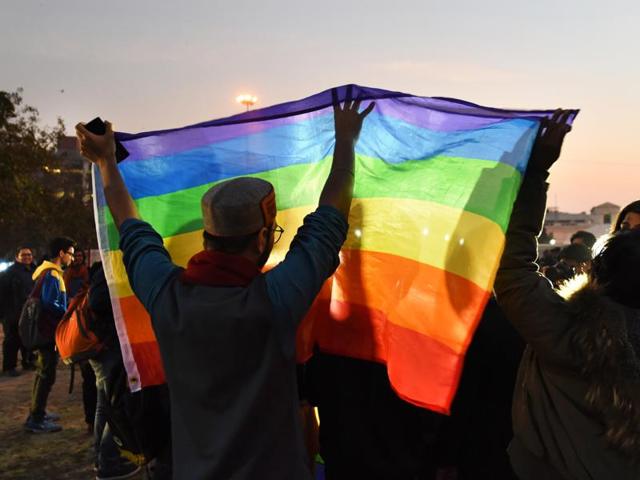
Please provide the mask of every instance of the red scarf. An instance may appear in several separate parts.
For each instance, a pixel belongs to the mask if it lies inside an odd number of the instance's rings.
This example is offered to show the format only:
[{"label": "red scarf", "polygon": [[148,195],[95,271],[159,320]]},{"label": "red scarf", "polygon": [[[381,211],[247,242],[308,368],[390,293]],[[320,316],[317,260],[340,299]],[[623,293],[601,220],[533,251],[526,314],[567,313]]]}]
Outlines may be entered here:
[{"label": "red scarf", "polygon": [[189,261],[186,270],[182,271],[181,278],[182,282],[190,284],[204,285],[220,287],[231,287],[246,286],[261,272],[257,265],[249,260],[239,255],[235,255],[212,251],[208,250],[204,250],[193,256]]}]

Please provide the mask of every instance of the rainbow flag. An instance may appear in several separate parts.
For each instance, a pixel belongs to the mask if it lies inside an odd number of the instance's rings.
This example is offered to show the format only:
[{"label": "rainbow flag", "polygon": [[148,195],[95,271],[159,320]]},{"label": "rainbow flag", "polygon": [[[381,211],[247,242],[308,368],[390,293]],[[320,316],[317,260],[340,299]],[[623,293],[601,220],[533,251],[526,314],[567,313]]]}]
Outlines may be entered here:
[{"label": "rainbow flag", "polygon": [[[513,204],[542,118],[551,116],[552,111],[513,111],[488,108],[457,100],[423,97],[352,85],[353,97],[377,102],[365,123],[357,146],[355,195],[349,219],[350,229],[336,274],[327,282],[298,332],[298,360],[308,359],[315,346],[327,352],[386,363],[391,383],[400,397],[417,405],[447,413],[455,392],[468,345],[492,289]],[[131,155],[118,166],[142,216],[161,234],[175,264],[183,266],[202,246],[201,195],[216,182],[239,176],[257,176],[275,184],[279,223],[286,231],[269,260],[271,265],[281,261],[304,215],[314,210],[330,166],[335,141],[330,89],[308,98],[182,128],[136,134],[116,134]],[[148,315],[131,291],[118,247],[119,236],[105,203],[99,175],[94,169],[95,205],[99,239],[130,385],[133,390],[165,381],[159,351]],[[341,101],[347,95],[347,86],[337,88]]]}]

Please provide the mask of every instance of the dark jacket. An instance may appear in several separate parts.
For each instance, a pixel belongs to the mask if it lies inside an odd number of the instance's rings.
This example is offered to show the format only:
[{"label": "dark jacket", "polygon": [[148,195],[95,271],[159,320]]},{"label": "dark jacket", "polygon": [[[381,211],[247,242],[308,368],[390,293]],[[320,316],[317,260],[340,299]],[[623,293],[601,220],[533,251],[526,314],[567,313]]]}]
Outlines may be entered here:
[{"label": "dark jacket", "polygon": [[65,269],[63,277],[67,291],[67,295],[69,299],[74,297],[84,288],[89,284],[89,269],[84,265],[72,265]]},{"label": "dark jacket", "polygon": [[[610,359],[635,357],[625,326],[638,312],[628,310],[587,287],[566,302],[538,271],[535,261],[537,253],[536,236],[541,230],[546,204],[546,172],[527,172],[516,202],[507,234],[505,250],[495,283],[495,290],[501,308],[528,344],[521,363],[514,393],[513,414],[514,439],[510,447],[511,463],[521,479],[640,479],[638,452],[640,424],[638,420],[639,405],[631,400],[638,391],[637,371],[629,376],[628,362],[619,363]],[[623,405],[619,409],[613,400],[614,388]],[[626,421],[620,421],[626,411]]]},{"label": "dark jacket", "polygon": [[16,262],[0,275],[0,316],[7,322],[17,322],[24,304],[34,285],[32,275],[35,269],[35,265],[26,265]]},{"label": "dark jacket", "polygon": [[92,268],[90,274],[88,298],[89,306],[93,315],[93,324],[90,326],[92,330],[105,345],[109,349],[119,348],[118,339],[109,291],[104,271],[100,263]]},{"label": "dark jacket", "polygon": [[436,462],[432,455],[436,431],[445,417],[437,413],[409,404],[398,397],[391,387],[386,366],[379,363],[317,352],[305,366],[304,391],[311,403],[318,407],[320,418],[320,452],[325,463],[326,478],[332,480],[402,480],[432,478]]},{"label": "dark jacket", "polygon": [[343,215],[333,207],[321,206],[306,217],[291,243],[284,260],[266,273],[262,274],[255,263],[241,256],[209,251],[200,252],[192,257],[184,271],[174,264],[160,237],[148,223],[129,218],[120,227],[120,245],[127,274],[134,292],[150,314],[163,362],[170,391],[174,468],[174,477],[180,479],[221,479],[302,480],[311,478],[300,425],[295,358],[295,337],[297,327],[325,282],[339,265],[339,251],[346,238],[348,225]]},{"label": "dark jacket", "polygon": [[305,459],[304,444],[299,427],[295,362],[283,349],[282,337],[275,328],[274,312],[263,277],[259,275],[246,287],[223,288],[184,284],[176,276],[159,296],[152,314],[154,330],[161,346],[161,352],[170,390],[172,421],[174,476],[180,479],[253,479],[303,480],[310,478]]}]

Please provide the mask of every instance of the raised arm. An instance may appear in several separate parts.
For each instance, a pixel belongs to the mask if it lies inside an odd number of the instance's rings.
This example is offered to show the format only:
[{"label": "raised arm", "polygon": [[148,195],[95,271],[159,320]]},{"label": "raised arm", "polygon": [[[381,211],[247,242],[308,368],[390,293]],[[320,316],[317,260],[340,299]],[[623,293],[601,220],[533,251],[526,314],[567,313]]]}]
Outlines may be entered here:
[{"label": "raised arm", "polygon": [[163,243],[162,239],[149,224],[141,221],[135,204],[119,171],[115,157],[115,142],[111,123],[105,121],[106,129],[105,135],[94,135],[79,123],[76,128],[82,154],[89,160],[97,165],[101,174],[105,197],[115,223],[120,233],[120,247],[123,253],[123,260],[133,291],[150,313],[156,298],[164,285],[177,269]]},{"label": "raised arm", "polygon": [[326,280],[334,273],[340,262],[339,253],[346,238],[348,227],[347,221],[353,193],[354,181],[355,146],[365,117],[374,109],[374,103],[369,104],[362,113],[358,113],[360,101],[351,102],[351,89],[348,87],[344,108],[340,107],[335,89],[333,93],[336,144],[331,170],[320,197],[318,209],[306,217],[293,240],[284,261],[266,274],[267,289],[276,311],[276,318],[283,333],[283,345],[288,355],[293,355],[296,328],[309,308]]},{"label": "raised arm", "polygon": [[115,154],[115,142],[111,122],[105,122],[106,130],[105,135],[97,135],[88,131],[82,123],[76,124],[76,131],[83,156],[98,166],[102,179],[105,197],[117,228],[127,219],[140,219],[136,206],[123,180],[117,165]]},{"label": "raised arm", "polygon": [[570,325],[566,313],[566,303],[553,289],[549,281],[541,275],[535,262],[537,255],[537,236],[542,228],[546,206],[546,195],[548,170],[559,157],[564,137],[571,130],[567,122],[570,112],[558,110],[548,122],[543,120],[521,188],[515,203],[506,237],[506,243],[495,283],[495,290],[498,302],[509,319],[522,336],[540,356],[556,362],[565,362],[567,357],[566,332]]},{"label": "raised arm", "polygon": [[348,86],[344,106],[341,108],[337,95],[337,90],[332,90],[334,109],[335,137],[335,145],[332,166],[319,200],[319,205],[326,205],[337,208],[347,219],[353,195],[355,160],[355,146],[359,136],[364,118],[373,110],[375,103],[371,102],[362,113],[358,112],[361,100],[352,101],[352,88]]}]

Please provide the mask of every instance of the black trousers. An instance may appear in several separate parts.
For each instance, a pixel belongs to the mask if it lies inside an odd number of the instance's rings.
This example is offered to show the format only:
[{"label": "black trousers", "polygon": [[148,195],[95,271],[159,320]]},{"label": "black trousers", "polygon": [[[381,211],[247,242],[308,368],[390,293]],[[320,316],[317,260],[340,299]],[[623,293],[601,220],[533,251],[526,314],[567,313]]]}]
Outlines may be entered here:
[{"label": "black trousers", "polygon": [[20,350],[23,367],[29,366],[31,354],[23,346],[18,331],[18,323],[17,319],[4,319],[3,324],[4,337],[3,344],[3,354],[2,371],[6,372],[7,371],[16,369],[18,353]]},{"label": "black trousers", "polygon": [[58,360],[58,355],[55,349],[55,345],[52,345],[42,348],[36,351],[36,374],[33,387],[30,413],[33,420],[40,421],[44,418],[48,397],[56,378],[56,371]]},{"label": "black trousers", "polygon": [[93,426],[95,421],[97,400],[96,377],[92,368],[88,361],[84,360],[79,363],[82,379],[82,390],[83,406],[85,417],[85,424]]}]

